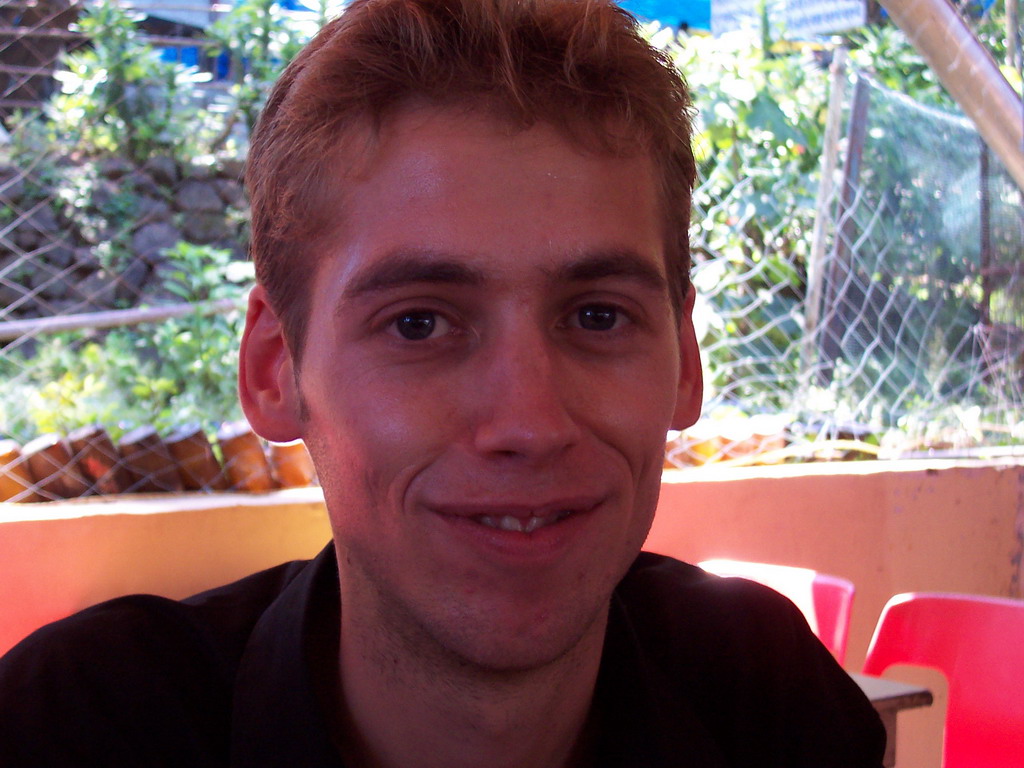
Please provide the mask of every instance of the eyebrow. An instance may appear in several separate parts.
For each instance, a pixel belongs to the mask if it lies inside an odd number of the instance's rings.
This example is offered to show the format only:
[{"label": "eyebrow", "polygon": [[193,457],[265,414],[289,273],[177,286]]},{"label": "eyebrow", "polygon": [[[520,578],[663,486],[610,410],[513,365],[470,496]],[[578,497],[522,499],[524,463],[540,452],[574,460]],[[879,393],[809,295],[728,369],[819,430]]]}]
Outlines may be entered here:
[{"label": "eyebrow", "polygon": [[[481,286],[487,281],[482,271],[454,259],[443,253],[429,250],[401,250],[388,255],[356,276],[344,292],[343,297],[349,299],[418,283]],[[651,291],[662,292],[667,290],[667,280],[656,267],[631,250],[612,250],[584,255],[547,272],[548,277],[556,281],[582,283],[611,278],[622,278],[634,281]]]},{"label": "eyebrow", "polygon": [[552,273],[555,279],[571,282],[582,282],[595,281],[608,278],[624,278],[634,281],[651,290],[660,292],[667,291],[668,285],[666,277],[652,264],[635,252],[628,250],[616,250],[585,255],[559,267]]},{"label": "eyebrow", "polygon": [[344,292],[344,298],[350,299],[373,293],[419,283],[448,284],[478,286],[485,282],[484,274],[479,270],[433,251],[399,251],[389,255],[357,275]]}]

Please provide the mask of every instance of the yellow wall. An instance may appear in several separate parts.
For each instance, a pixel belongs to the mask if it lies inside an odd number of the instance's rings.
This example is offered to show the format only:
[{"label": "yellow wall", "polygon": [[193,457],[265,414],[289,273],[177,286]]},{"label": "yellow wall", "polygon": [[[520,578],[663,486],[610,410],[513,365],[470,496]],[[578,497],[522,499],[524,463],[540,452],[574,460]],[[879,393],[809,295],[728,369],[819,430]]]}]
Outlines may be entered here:
[{"label": "yellow wall", "polygon": [[[849,577],[857,586],[847,663],[850,670],[860,668],[876,618],[888,597],[902,591],[944,590],[1021,597],[1024,466],[975,462],[859,462],[750,468],[667,470],[657,516],[646,548],[693,561],[719,556],[800,565]],[[261,495],[224,494],[144,497],[31,505],[0,504],[0,653],[37,626],[107,598],[130,592],[148,592],[179,598],[289,559],[311,557],[329,541],[330,532],[318,489],[301,489]],[[940,677],[901,668],[896,676],[931,686],[939,694],[936,708],[901,714],[897,760],[902,768],[938,768],[944,691]]]}]

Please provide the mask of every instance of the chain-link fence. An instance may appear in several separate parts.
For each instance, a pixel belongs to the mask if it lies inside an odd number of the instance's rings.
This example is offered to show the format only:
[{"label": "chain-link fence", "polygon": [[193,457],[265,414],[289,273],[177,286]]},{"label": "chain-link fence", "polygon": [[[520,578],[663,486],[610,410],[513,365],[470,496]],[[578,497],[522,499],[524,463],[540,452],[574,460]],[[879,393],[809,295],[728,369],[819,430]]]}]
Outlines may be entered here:
[{"label": "chain-link fence", "polygon": [[[165,19],[123,19],[114,0],[83,5],[65,0],[7,1],[0,5],[0,497],[34,501],[97,492],[288,485],[309,469],[290,476],[267,446],[239,453],[239,414],[233,383],[240,318],[239,301],[252,275],[244,263],[248,214],[240,179],[245,138],[266,83],[303,38],[269,21],[270,0],[245,7],[226,24],[204,29]],[[964,117],[922,106],[858,73],[836,72],[829,89],[828,56],[817,50],[791,70],[772,69],[763,88],[753,85],[766,63],[692,78],[701,119],[700,182],[694,196],[694,281],[698,289],[696,320],[706,362],[706,418],[669,444],[668,463],[681,466],[713,460],[768,461],[859,451],[859,455],[989,451],[1021,443],[1024,286],[1019,275],[1024,233],[1021,193]],[[811,94],[801,104],[771,98],[771,89]],[[736,103],[744,107],[745,128],[726,115]],[[200,7],[211,18],[228,18],[224,7]],[[241,469],[256,463],[260,482]],[[708,43],[683,39],[680,49]],[[263,39],[262,53],[246,46]]]},{"label": "chain-link fence", "polygon": [[264,74],[304,38],[285,9],[263,0],[236,7],[193,0],[129,4],[108,0],[0,0],[0,382],[0,500],[47,500],[94,493],[236,488],[257,490],[312,481],[312,469],[295,448],[262,446],[255,435],[237,426],[241,416],[233,384],[243,296],[252,278],[245,260],[248,213],[241,181],[245,137],[258,105],[252,100]]},{"label": "chain-link fence", "polygon": [[811,335],[816,348],[809,384],[829,387],[838,406],[851,417],[888,426],[904,426],[919,437],[928,437],[947,445],[972,436],[977,442],[1006,441],[1021,419],[1024,342],[1024,286],[1021,257],[1024,246],[1024,215],[1020,191],[966,119],[923,107],[860,76],[854,88],[846,153],[847,160],[834,213],[835,227],[830,257],[823,265],[822,313]]},{"label": "chain-link fence", "polygon": [[[731,173],[728,164],[717,163],[697,190],[695,282],[700,291],[698,327],[704,335],[708,383],[707,420],[670,446],[670,460],[679,465],[702,463],[710,457],[749,461],[752,455],[773,449],[776,455],[822,455],[822,445],[884,455],[971,455],[1015,452],[1024,437],[1024,265],[1024,211],[1022,193],[964,116],[926,107],[877,84],[865,73],[853,73],[846,91],[844,129],[831,187],[818,200],[815,222],[799,215],[779,217],[766,196],[751,198],[756,179]],[[723,244],[719,228],[724,220],[741,238]]]}]

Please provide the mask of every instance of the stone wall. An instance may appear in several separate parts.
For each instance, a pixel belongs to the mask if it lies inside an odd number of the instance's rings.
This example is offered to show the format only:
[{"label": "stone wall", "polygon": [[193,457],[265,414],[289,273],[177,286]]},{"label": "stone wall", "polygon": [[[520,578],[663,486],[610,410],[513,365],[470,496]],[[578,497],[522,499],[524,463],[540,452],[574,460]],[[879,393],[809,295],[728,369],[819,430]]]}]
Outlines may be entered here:
[{"label": "stone wall", "polygon": [[85,312],[180,300],[163,286],[168,268],[165,250],[181,241],[231,250],[238,258],[244,257],[248,216],[242,182],[243,161],[230,160],[214,165],[182,165],[168,157],[152,157],[140,168],[119,157],[94,162],[65,157],[32,167],[10,163],[0,165],[0,276],[0,307],[7,308],[0,319],[10,320]]}]

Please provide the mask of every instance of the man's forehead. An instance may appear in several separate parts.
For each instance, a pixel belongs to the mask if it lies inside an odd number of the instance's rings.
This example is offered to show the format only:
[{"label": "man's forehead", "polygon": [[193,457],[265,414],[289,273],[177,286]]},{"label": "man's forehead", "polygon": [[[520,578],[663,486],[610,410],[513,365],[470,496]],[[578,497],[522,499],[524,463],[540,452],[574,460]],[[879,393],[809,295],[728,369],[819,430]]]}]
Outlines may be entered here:
[{"label": "man's forehead", "polygon": [[[333,162],[331,190],[321,199],[329,229],[320,240],[324,262],[343,257],[341,244],[366,235],[365,220],[384,222],[384,233],[373,233],[378,252],[371,265],[361,258],[334,265],[333,280],[348,285],[346,293],[361,294],[422,275],[423,281],[477,283],[493,278],[501,262],[488,236],[496,229],[519,226],[514,245],[526,244],[530,230],[534,235],[529,258],[546,249],[548,232],[563,232],[565,223],[586,218],[586,208],[604,205],[603,214],[579,232],[578,242],[550,242],[551,265],[537,279],[589,279],[616,274],[641,280],[659,289],[668,282],[658,179],[649,156],[639,152],[625,158],[575,145],[557,128],[543,123],[525,127],[501,120],[490,111],[412,103],[374,130],[367,124],[347,139]],[[550,194],[550,206],[559,206],[563,194],[575,195],[576,207],[562,207],[562,219],[545,227],[532,219],[516,220],[512,211],[518,198]],[[507,174],[507,186],[495,187],[489,174],[494,167]],[[472,263],[477,255],[490,259],[486,271]],[[457,234],[454,242],[446,236],[454,230],[470,231],[470,239]],[[498,221],[489,231],[478,226],[481,219]],[[509,267],[525,252],[506,254]],[[654,235],[638,243],[636,231]],[[612,235],[594,234],[607,224]],[[479,206],[480,197],[487,196],[492,205]],[[429,217],[417,217],[419,210],[429,210]]]},{"label": "man's forehead", "polygon": [[332,173],[341,183],[362,181],[373,175],[384,152],[395,144],[416,140],[423,128],[434,122],[450,120],[453,125],[477,126],[480,141],[500,139],[529,143],[539,141],[539,136],[553,131],[573,150],[583,154],[624,159],[642,158],[653,162],[654,158],[642,134],[622,120],[595,121],[584,116],[552,109],[550,113],[525,117],[503,103],[482,95],[474,100],[464,98],[447,104],[418,97],[410,97],[377,114],[363,114],[352,120],[338,136],[330,155],[324,160],[332,165]]}]

